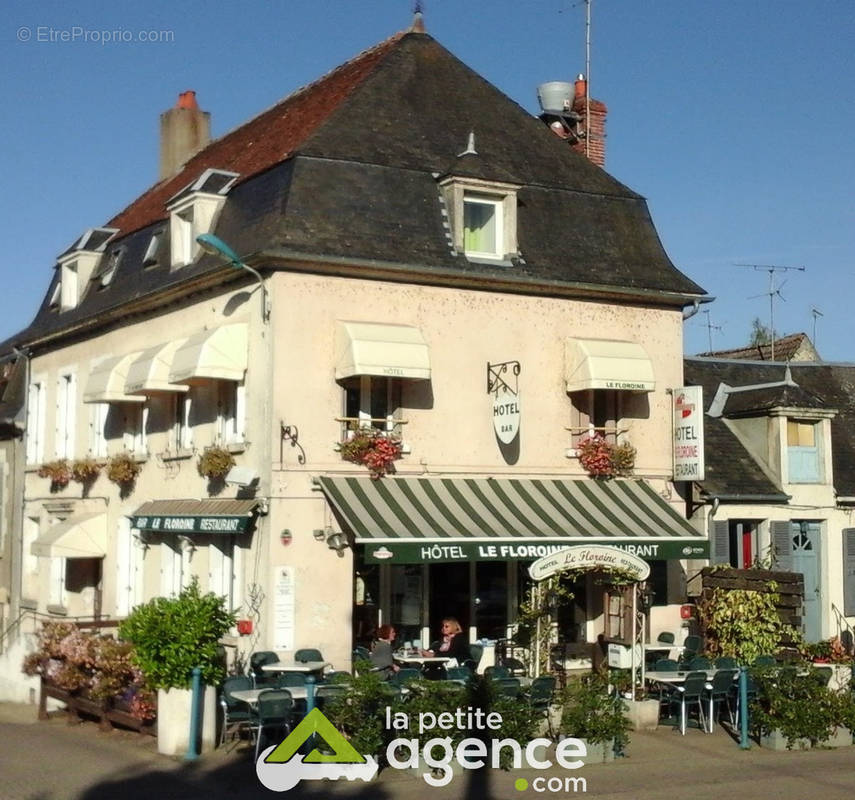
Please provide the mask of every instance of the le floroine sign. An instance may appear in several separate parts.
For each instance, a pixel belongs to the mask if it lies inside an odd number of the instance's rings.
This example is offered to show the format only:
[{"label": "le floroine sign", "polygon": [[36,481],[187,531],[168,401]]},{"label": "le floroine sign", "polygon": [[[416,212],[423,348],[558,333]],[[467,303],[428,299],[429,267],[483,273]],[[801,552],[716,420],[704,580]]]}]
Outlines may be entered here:
[{"label": "le floroine sign", "polygon": [[250,520],[249,516],[221,516],[165,515],[153,516],[137,516],[131,517],[131,527],[141,530],[181,533],[203,533],[218,534],[239,533],[247,530]]},{"label": "le floroine sign", "polygon": [[[503,541],[499,542],[427,542],[399,541],[374,544],[363,540],[366,561],[372,563],[434,563],[468,561],[507,561],[511,560],[532,561],[568,549],[568,540],[526,542]],[[596,540],[584,545],[589,551],[598,546],[606,546],[645,560],[704,559],[709,557],[709,544],[707,540],[698,538],[697,540],[676,539],[621,541]]]},{"label": "le floroine sign", "polygon": [[650,573],[650,567],[648,563],[632,553],[611,546],[591,545],[578,545],[564,548],[534,561],[528,568],[529,576],[536,581],[540,581],[559,573],[569,571],[617,570],[638,582],[646,580]]}]

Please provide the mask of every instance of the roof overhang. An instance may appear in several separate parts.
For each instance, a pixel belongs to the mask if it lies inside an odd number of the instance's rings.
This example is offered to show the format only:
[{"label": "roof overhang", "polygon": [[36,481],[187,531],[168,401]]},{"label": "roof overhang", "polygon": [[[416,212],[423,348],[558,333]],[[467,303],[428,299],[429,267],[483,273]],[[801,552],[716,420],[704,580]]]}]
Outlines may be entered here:
[{"label": "roof overhang", "polygon": [[655,376],[652,363],[643,346],[634,342],[618,340],[573,338],[565,341],[565,368],[566,390],[570,392],[597,389],[650,392],[655,390]]},{"label": "roof overhang", "polygon": [[93,512],[77,515],[54,525],[32,543],[31,552],[35,556],[74,558],[104,558],[107,550],[107,518],[105,512]]},{"label": "roof overhang", "polygon": [[405,325],[338,321],[336,325],[335,364],[335,378],[340,379],[361,375],[394,377],[427,380],[431,377],[429,348],[419,328]]},{"label": "roof overhang", "polygon": [[213,380],[243,381],[247,365],[247,323],[236,323],[199,332],[189,337],[175,352],[168,378],[168,383],[178,383],[191,384]]}]

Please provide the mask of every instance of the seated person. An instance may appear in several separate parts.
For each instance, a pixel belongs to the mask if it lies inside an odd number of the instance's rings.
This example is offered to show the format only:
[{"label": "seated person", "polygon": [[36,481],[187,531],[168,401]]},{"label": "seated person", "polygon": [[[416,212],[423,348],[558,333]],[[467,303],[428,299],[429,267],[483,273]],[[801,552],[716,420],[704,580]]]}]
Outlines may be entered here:
[{"label": "seated person", "polygon": [[429,650],[422,650],[420,654],[424,657],[445,656],[456,659],[458,664],[462,665],[472,658],[468,640],[464,633],[458,620],[452,617],[442,619],[441,639],[433,643]]},{"label": "seated person", "polygon": [[374,671],[378,671],[385,680],[389,678],[400,669],[393,661],[393,655],[392,644],[396,636],[396,630],[390,624],[383,624],[377,629],[375,641],[370,654],[370,659]]}]

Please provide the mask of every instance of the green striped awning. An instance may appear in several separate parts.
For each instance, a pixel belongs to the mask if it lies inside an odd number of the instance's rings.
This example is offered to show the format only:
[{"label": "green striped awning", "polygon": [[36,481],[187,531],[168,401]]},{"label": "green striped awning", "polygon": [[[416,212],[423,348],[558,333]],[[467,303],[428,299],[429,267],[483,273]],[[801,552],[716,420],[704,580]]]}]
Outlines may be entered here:
[{"label": "green striped awning", "polygon": [[[388,544],[394,553],[426,553],[425,545],[460,545],[444,551],[458,556],[439,559],[475,558],[492,552],[495,557],[517,558],[538,557],[540,548],[503,546],[530,543],[549,547],[576,544],[614,544],[654,558],[705,557],[708,547],[705,535],[696,530],[643,480],[616,480],[608,481],[506,478],[434,478],[386,477],[375,481],[366,477],[322,477],[317,480],[341,524],[352,533],[357,544]],[[365,551],[372,558],[399,560],[380,551]],[[650,550],[641,546],[646,543],[663,545]],[[429,560],[410,556],[406,560]]]}]

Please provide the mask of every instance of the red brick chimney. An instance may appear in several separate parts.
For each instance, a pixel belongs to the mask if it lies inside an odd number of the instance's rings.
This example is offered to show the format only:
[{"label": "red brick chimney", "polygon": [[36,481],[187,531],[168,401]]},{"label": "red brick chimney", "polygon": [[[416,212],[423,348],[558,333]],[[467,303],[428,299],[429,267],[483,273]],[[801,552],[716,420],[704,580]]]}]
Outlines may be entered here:
[{"label": "red brick chimney", "polygon": [[160,179],[166,178],[177,172],[185,162],[210,143],[210,113],[201,111],[197,103],[194,91],[190,90],[180,93],[176,106],[160,115]]},{"label": "red brick chimney", "polygon": [[[578,125],[578,130],[586,135],[570,146],[578,152],[589,157],[591,161],[601,167],[605,165],[605,126],[607,111],[606,105],[600,101],[593,99],[587,100],[588,86],[585,76],[580,74],[575,82],[575,92],[572,110],[581,116],[581,120]],[[590,111],[590,119],[586,119],[588,107]]]}]

